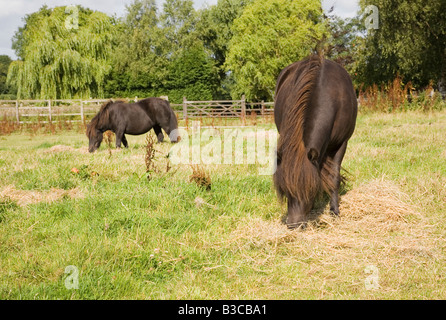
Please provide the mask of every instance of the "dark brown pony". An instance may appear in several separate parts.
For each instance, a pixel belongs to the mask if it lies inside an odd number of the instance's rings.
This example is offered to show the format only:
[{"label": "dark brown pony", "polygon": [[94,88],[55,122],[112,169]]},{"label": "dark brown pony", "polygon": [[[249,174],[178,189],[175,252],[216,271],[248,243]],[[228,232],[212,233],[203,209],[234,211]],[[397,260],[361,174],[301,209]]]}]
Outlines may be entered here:
[{"label": "dark brown pony", "polygon": [[163,141],[164,137],[161,128],[169,135],[171,142],[175,142],[179,141],[177,119],[175,114],[171,108],[169,102],[160,98],[147,98],[134,103],[126,103],[122,101],[110,101],[103,105],[99,111],[87,126],[86,134],[89,139],[89,152],[93,152],[100,147],[103,137],[103,132],[110,130],[116,134],[116,147],[120,148],[122,143],[128,148],[128,143],[124,134],[137,135],[144,134],[153,128],[159,142]]},{"label": "dark brown pony", "polygon": [[280,198],[286,197],[288,201],[287,224],[289,228],[295,228],[306,222],[307,216],[313,205],[317,194],[322,190],[330,194],[330,210],[335,215],[339,215],[339,188],[341,180],[340,168],[347,147],[347,143],[354,131],[357,113],[357,98],[350,77],[343,67],[336,63],[325,59],[318,55],[312,55],[308,58],[294,63],[282,70],[278,78],[276,86],[274,115],[277,128],[280,134],[277,149],[277,168],[273,178],[277,192]]}]

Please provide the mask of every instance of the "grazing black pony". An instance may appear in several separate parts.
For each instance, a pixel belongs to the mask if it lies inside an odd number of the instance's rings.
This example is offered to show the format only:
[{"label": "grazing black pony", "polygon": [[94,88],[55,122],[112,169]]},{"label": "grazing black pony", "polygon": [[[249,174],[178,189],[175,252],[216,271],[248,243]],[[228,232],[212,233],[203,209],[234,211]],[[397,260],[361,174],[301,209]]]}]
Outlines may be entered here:
[{"label": "grazing black pony", "polygon": [[347,142],[354,132],[357,113],[357,98],[349,75],[343,67],[318,55],[314,54],[308,58],[294,63],[283,69],[278,78],[276,86],[274,115],[277,128],[280,134],[277,149],[277,169],[273,176],[276,189],[280,198],[286,197],[288,201],[287,224],[289,228],[295,228],[305,223],[318,193],[323,190],[330,195],[330,210],[335,216],[339,215],[339,201],[338,196],[341,177],[340,171],[342,162],[347,146]]},{"label": "grazing black pony", "polygon": [[176,142],[179,140],[177,118],[170,106],[169,102],[160,98],[147,98],[134,103],[126,103],[122,101],[118,101],[114,102],[110,101],[103,105],[99,111],[87,126],[86,134],[89,139],[89,152],[93,152],[99,148],[103,138],[103,132],[110,130],[114,132],[116,136],[116,148],[121,148],[121,142],[128,148],[128,143],[124,134],[137,135],[144,134],[153,128],[159,142],[163,142],[164,136],[161,130],[162,128],[169,136],[171,142]]}]

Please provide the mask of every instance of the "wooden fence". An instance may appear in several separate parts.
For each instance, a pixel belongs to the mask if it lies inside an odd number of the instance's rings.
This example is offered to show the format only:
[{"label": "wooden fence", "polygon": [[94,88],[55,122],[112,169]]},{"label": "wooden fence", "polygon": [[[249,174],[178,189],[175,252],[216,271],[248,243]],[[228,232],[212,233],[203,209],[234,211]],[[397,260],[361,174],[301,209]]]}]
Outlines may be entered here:
[{"label": "wooden fence", "polygon": [[[72,99],[70,100],[0,100],[0,120],[8,119],[17,122],[18,124],[32,122],[32,117],[37,118],[42,122],[51,122],[69,118],[70,121],[86,121],[95,115],[99,110],[102,104],[111,99],[94,99],[88,100]],[[269,116],[273,114],[274,102],[267,102],[247,103],[244,96],[239,100],[203,101],[190,101],[183,97],[183,104],[175,104],[171,103],[172,108],[178,116],[179,119],[215,117],[224,118],[240,118],[243,122],[248,114],[254,113],[258,116]],[[137,96],[133,99],[123,99],[129,102],[138,101]]]},{"label": "wooden fence", "polygon": [[98,111],[102,104],[108,101],[108,99],[101,99],[83,100],[78,99],[74,100],[0,100],[0,113],[1,119],[7,119],[14,118],[18,124],[22,123],[33,122],[26,119],[33,117],[47,119],[41,122],[52,122],[57,120],[62,117],[67,118],[68,116],[71,120],[84,122],[88,116],[94,116]]}]

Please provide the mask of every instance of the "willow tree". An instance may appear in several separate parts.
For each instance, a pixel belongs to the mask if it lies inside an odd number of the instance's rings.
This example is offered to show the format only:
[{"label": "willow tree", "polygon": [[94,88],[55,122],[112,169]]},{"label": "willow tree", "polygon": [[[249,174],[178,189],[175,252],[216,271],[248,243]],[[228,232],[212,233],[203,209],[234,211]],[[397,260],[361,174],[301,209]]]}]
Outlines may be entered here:
[{"label": "willow tree", "polygon": [[7,82],[17,87],[17,97],[22,98],[26,97],[46,99],[83,98],[93,96],[102,96],[104,79],[110,70],[110,63],[109,58],[112,48],[112,41],[114,30],[113,20],[105,14],[78,6],[49,8],[44,5],[40,10],[25,17],[25,26],[17,31],[13,39],[13,46],[19,59],[11,63],[9,68]]},{"label": "willow tree", "polygon": [[313,49],[326,31],[326,26],[322,17],[321,2],[312,0],[254,0],[245,7],[241,16],[234,21],[232,28],[233,36],[229,44],[229,49],[226,62],[227,70],[233,73],[236,83],[231,95],[235,98],[239,98],[244,93],[248,100],[272,99],[274,94],[275,82],[280,70],[289,64],[310,54]]}]

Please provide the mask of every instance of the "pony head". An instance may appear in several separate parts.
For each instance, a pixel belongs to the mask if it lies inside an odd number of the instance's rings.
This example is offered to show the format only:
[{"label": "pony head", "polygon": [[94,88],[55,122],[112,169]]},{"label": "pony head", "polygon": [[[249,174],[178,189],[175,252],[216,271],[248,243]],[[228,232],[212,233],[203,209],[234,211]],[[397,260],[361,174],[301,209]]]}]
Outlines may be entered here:
[{"label": "pony head", "polygon": [[109,106],[113,104],[113,101],[109,101],[101,107],[100,111],[99,111],[87,126],[86,134],[89,139],[89,146],[88,151],[91,153],[97,150],[100,146],[103,139],[103,132],[108,131],[109,113]]},{"label": "pony head", "polygon": [[89,146],[88,150],[91,154],[92,153],[97,150],[100,146],[103,139],[103,131],[102,131],[96,127],[93,123],[91,123],[87,125],[87,136],[89,139]]}]

